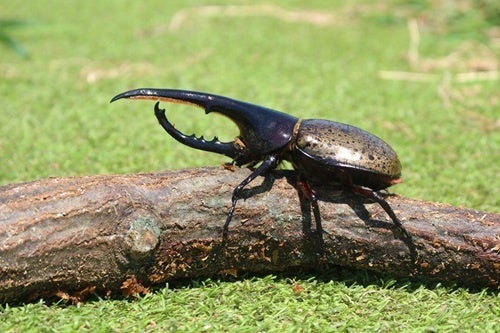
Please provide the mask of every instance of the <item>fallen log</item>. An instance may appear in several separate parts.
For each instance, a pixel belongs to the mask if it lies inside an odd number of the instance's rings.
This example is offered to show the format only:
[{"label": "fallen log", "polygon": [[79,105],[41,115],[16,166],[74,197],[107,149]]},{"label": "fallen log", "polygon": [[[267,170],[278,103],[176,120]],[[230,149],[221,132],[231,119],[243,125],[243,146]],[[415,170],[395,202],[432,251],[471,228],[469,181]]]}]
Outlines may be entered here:
[{"label": "fallen log", "polygon": [[411,235],[418,257],[412,257],[409,246],[398,237],[398,231],[380,206],[344,191],[317,189],[324,232],[321,236],[311,230],[311,213],[297,193],[293,172],[277,171],[269,176],[257,178],[244,192],[245,199],[238,202],[227,240],[222,239],[222,227],[229,207],[232,190],[250,171],[240,168],[234,172],[215,168],[201,168],[149,174],[52,178],[0,187],[0,303],[18,303],[54,296],[79,300],[92,291],[109,295],[117,292],[134,293],[173,279],[212,277],[243,272],[276,272],[298,267],[321,267],[328,264],[385,272],[395,277],[416,277],[474,287],[499,288],[500,272],[500,214],[473,210],[391,196],[388,201]]}]

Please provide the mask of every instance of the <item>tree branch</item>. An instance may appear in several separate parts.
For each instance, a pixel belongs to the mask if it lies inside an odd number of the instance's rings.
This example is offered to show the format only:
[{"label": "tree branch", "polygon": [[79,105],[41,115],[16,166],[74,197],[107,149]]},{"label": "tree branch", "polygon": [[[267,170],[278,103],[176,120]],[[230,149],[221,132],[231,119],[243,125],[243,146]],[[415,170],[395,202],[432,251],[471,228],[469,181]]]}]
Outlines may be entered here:
[{"label": "tree branch", "polygon": [[396,277],[417,277],[437,281],[454,282],[465,286],[499,288],[500,272],[500,214],[482,212],[393,196],[387,199],[412,237],[419,259],[412,259],[407,244],[400,240],[397,229],[379,205],[367,202],[363,198],[338,190],[317,189],[324,233],[321,237],[310,230],[311,214],[306,203],[298,197],[293,172],[277,171],[271,176],[257,178],[243,193],[246,199],[238,202],[227,240],[222,239],[222,228],[230,203],[232,190],[250,171],[241,168],[234,172],[210,167],[148,174],[67,178],[54,178],[0,187],[0,303],[22,302],[55,295],[78,300],[93,290],[109,294],[117,292],[131,293],[143,291],[150,286],[174,279],[207,277],[244,272],[275,272],[297,267],[317,268],[329,264],[387,272]]}]

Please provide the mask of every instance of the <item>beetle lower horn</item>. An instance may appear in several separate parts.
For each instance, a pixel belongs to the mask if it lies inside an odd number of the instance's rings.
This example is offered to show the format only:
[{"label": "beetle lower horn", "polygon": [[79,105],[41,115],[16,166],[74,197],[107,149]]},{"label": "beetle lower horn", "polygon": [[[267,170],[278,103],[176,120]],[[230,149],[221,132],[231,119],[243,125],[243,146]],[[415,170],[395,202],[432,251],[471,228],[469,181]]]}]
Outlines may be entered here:
[{"label": "beetle lower horn", "polygon": [[196,149],[217,153],[225,155],[232,158],[236,158],[239,153],[239,148],[234,142],[220,142],[216,136],[211,141],[207,141],[202,137],[196,137],[195,134],[188,136],[177,130],[168,120],[165,114],[165,109],[160,109],[158,100],[155,105],[154,112],[160,124],[165,130],[168,133],[175,139],[181,143]]},{"label": "beetle lower horn", "polygon": [[216,137],[209,141],[205,140],[203,136],[197,137],[194,135],[186,135],[175,128],[175,127],[168,119],[165,113],[165,109],[160,108],[159,101],[164,101],[176,103],[192,104],[195,106],[204,108],[204,104],[202,100],[197,99],[190,101],[188,94],[184,94],[180,92],[171,91],[168,93],[163,90],[146,88],[144,89],[137,89],[125,92],[114,97],[111,102],[124,98],[131,99],[148,99],[157,100],[154,109],[155,115],[158,121],[167,133],[179,142],[193,148],[225,155],[234,159],[239,156],[241,148],[234,142],[222,142]]}]

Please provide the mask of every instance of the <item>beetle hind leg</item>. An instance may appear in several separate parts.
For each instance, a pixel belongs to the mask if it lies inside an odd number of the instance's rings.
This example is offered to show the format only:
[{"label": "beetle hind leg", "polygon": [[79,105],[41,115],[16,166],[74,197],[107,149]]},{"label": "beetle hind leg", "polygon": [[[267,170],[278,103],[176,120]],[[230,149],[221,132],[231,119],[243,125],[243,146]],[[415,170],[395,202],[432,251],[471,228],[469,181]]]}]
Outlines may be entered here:
[{"label": "beetle hind leg", "polygon": [[351,185],[354,192],[362,195],[371,199],[379,204],[389,216],[392,220],[395,225],[399,230],[403,236],[403,240],[410,250],[410,254],[412,258],[416,258],[416,249],[413,243],[412,237],[404,227],[399,219],[387,201],[377,192],[368,188],[359,186]]}]

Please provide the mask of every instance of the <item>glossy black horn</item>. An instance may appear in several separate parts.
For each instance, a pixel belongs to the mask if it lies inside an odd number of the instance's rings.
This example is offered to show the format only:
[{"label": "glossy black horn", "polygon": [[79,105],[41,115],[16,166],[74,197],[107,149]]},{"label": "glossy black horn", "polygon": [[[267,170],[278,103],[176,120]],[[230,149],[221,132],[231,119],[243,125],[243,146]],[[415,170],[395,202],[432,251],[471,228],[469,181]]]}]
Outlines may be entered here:
[{"label": "glossy black horn", "polygon": [[[203,108],[207,114],[211,112],[216,112],[224,115],[236,123],[240,131],[240,137],[246,151],[252,156],[255,151],[261,156],[275,151],[283,147],[291,140],[294,127],[298,119],[287,114],[263,107],[217,95],[192,91],[169,89],[162,89],[142,88],[125,92],[114,97],[111,102],[123,98],[149,99],[180,103],[192,104]],[[165,117],[162,110],[156,107],[155,112],[161,124],[169,134],[182,143],[198,149],[220,153],[235,158],[239,153],[234,143],[223,143],[216,140],[208,142],[192,136],[187,136],[175,129]]]}]

